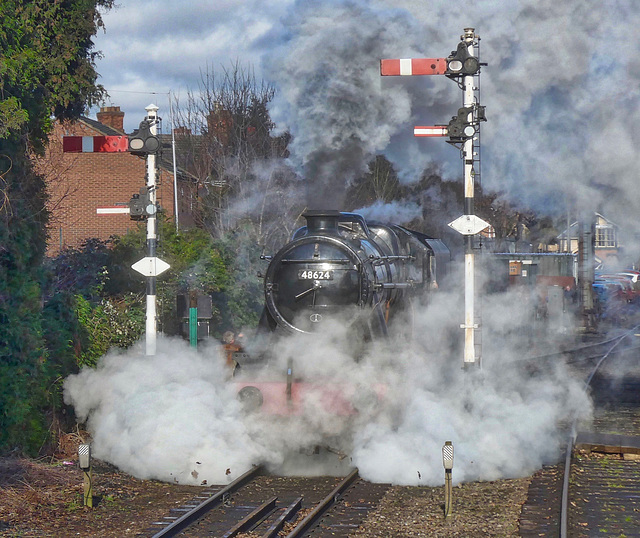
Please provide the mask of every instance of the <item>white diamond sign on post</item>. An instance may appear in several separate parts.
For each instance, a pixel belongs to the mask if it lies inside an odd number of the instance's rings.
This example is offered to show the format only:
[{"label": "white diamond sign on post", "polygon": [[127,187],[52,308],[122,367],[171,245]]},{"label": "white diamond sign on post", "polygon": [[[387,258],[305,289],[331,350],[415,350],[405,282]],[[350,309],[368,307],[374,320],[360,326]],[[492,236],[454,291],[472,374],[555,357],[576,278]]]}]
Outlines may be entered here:
[{"label": "white diamond sign on post", "polygon": [[490,226],[490,224],[479,217],[475,215],[470,215],[464,214],[447,225],[463,235],[475,235]]},{"label": "white diamond sign on post", "polygon": [[161,275],[165,271],[170,268],[170,265],[159,258],[155,257],[145,257],[132,265],[132,268],[143,275],[148,277]]}]

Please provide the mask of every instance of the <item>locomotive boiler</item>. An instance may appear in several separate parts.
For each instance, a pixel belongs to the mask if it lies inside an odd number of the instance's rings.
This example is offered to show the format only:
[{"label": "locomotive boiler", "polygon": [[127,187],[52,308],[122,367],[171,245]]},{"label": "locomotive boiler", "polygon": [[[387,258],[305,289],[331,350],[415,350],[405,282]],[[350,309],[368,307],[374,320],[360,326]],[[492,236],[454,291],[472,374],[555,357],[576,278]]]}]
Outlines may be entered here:
[{"label": "locomotive boiler", "polygon": [[406,311],[411,300],[424,296],[446,276],[450,253],[442,241],[394,224],[384,224],[365,220],[361,215],[333,210],[310,210],[303,214],[307,224],[295,232],[291,240],[271,258],[264,280],[265,307],[260,322],[261,327],[271,332],[300,333],[312,333],[322,331],[333,322],[353,324],[368,339],[388,336],[394,329],[399,313]]}]

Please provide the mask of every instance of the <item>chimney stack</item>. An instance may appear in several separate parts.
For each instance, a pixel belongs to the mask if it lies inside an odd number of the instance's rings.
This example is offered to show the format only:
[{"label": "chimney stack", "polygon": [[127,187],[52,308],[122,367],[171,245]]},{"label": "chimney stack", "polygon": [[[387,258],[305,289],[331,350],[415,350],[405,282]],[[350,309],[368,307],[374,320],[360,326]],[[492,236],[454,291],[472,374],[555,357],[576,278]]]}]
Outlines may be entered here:
[{"label": "chimney stack", "polygon": [[183,126],[177,126],[179,127],[175,127],[173,131],[176,136],[188,136],[192,134],[192,132],[190,128]]},{"label": "chimney stack", "polygon": [[105,107],[101,107],[96,116],[98,122],[122,132],[124,132],[123,123],[125,113],[121,111],[119,106],[109,106]]}]

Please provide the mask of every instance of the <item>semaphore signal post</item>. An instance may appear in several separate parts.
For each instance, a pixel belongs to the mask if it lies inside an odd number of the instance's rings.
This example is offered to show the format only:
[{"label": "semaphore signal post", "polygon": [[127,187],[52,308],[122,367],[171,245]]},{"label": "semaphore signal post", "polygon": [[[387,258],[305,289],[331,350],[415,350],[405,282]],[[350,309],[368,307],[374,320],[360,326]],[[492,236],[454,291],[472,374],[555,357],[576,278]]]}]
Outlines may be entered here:
[{"label": "semaphore signal post", "polygon": [[147,115],[133,135],[107,136],[63,136],[63,153],[110,152],[128,152],[146,159],[146,185],[140,189],[139,193],[134,194],[128,204],[123,203],[97,209],[97,214],[128,213],[133,220],[146,220],[147,230],[147,256],[132,265],[133,269],[147,277],[146,302],[146,355],[156,355],[157,325],[156,292],[156,277],[171,267],[168,264],[156,256],[157,242],[157,157],[162,147],[157,136],[157,126],[160,120],[157,114],[158,107],[153,104],[146,107]]},{"label": "semaphore signal post", "polygon": [[396,59],[383,59],[380,63],[381,76],[444,75],[456,82],[463,93],[463,104],[447,125],[421,126],[414,127],[414,136],[423,137],[448,137],[448,142],[461,150],[464,170],[464,214],[448,225],[464,236],[465,248],[465,305],[464,322],[461,326],[464,330],[464,368],[481,367],[481,353],[480,344],[476,345],[476,335],[480,330],[475,311],[475,275],[474,236],[490,225],[474,214],[474,193],[476,176],[479,171],[479,123],[486,120],[485,107],[479,105],[479,75],[481,65],[479,59],[479,37],[475,33],[474,28],[466,28],[456,49],[446,58]]}]

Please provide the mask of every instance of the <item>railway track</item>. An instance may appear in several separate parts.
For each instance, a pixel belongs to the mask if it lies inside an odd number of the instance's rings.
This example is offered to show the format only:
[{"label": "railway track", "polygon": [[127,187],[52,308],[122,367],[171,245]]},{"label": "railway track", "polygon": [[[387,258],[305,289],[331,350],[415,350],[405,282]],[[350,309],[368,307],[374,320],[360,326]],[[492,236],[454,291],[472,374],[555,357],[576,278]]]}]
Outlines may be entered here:
[{"label": "railway track", "polygon": [[174,510],[161,521],[155,522],[139,536],[158,538],[178,536],[185,537],[215,536],[228,538],[250,532],[252,536],[269,537],[286,536],[291,538],[305,536],[347,536],[357,528],[370,510],[376,506],[390,486],[383,484],[372,484],[360,479],[356,468],[345,477],[277,477],[267,475],[261,467],[255,467],[224,488],[209,488],[185,506]]},{"label": "railway track", "polygon": [[614,339],[565,354],[566,360],[585,376],[585,389],[591,392],[595,407],[593,420],[588,424],[573,424],[565,452],[565,461],[555,465],[547,466],[534,475],[520,519],[520,533],[522,537],[544,536],[579,537],[612,535],[617,536],[640,536],[640,352],[636,342],[637,328]]}]

